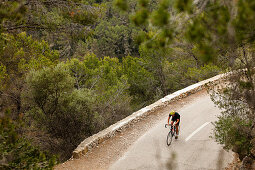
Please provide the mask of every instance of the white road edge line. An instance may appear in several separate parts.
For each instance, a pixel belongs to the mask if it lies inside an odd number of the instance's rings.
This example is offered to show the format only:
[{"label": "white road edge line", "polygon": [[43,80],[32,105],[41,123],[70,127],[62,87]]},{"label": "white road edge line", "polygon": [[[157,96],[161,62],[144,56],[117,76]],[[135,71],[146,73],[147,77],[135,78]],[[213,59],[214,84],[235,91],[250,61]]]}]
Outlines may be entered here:
[{"label": "white road edge line", "polygon": [[190,141],[190,138],[193,136],[203,128],[211,122],[207,122],[205,123],[197,129],[185,139],[186,143],[189,139]]}]

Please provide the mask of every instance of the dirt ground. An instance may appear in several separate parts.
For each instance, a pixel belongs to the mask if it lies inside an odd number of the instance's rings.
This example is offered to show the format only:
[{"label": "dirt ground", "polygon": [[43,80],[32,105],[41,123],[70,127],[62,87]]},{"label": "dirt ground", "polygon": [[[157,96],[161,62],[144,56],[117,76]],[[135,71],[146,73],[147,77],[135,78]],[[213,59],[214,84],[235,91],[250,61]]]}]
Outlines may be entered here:
[{"label": "dirt ground", "polygon": [[226,166],[225,170],[239,170],[240,165],[241,163],[240,159],[239,159],[237,154],[234,154],[234,157],[233,162],[229,163],[227,167]]}]

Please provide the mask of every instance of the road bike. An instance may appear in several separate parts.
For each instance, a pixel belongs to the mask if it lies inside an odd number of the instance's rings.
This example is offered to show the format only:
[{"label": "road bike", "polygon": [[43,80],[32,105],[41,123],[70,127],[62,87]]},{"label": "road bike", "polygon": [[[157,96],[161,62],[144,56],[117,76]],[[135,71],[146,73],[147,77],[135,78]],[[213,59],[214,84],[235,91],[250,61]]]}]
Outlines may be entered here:
[{"label": "road bike", "polygon": [[[168,146],[171,145],[172,139],[176,134],[176,129],[175,125],[171,125],[165,124],[165,128],[167,128],[168,125],[170,128],[170,130],[167,136],[167,140],[166,141]],[[180,130],[180,125],[179,127],[179,132]]]}]

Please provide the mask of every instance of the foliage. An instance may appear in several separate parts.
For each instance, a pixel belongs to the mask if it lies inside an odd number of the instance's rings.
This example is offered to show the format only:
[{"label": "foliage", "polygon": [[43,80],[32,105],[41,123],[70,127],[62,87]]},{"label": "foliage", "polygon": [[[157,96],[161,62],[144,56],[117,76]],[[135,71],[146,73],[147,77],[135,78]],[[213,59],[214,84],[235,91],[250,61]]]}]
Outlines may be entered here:
[{"label": "foliage", "polygon": [[[140,28],[135,27],[134,25],[130,23],[128,13],[121,12],[112,5],[116,2],[117,3],[120,1],[108,1],[110,2],[105,2],[100,5],[104,7],[105,11],[103,12],[102,19],[98,21],[98,23],[89,36],[86,40],[86,46],[87,50],[96,54],[97,56],[102,57],[107,56],[112,57],[116,57],[120,59],[128,55],[133,56],[138,56],[138,46],[135,42],[135,38]],[[128,5],[135,6],[137,2],[133,0],[128,2]],[[133,9],[128,9],[131,11]]]},{"label": "foliage", "polygon": [[236,30],[236,37],[239,42],[245,42],[247,41],[252,43],[253,41],[254,43],[254,35],[253,31],[255,18],[255,2],[251,0],[239,0],[237,4],[237,15],[234,21],[233,20],[233,24]]},{"label": "foliage", "polygon": [[[89,91],[85,89],[78,90],[74,89],[74,79],[70,76],[69,71],[65,68],[63,64],[59,64],[53,68],[48,67],[41,70],[35,71],[30,72],[27,77],[27,91],[24,95],[26,102],[28,106],[30,116],[35,120],[38,127],[42,127],[53,138],[59,139],[59,143],[55,146],[66,150],[62,153],[61,157],[66,159],[72,151],[86,135],[92,135],[93,113],[91,112],[90,105],[91,95]],[[68,155],[65,152],[69,153]]]},{"label": "foliage", "polygon": [[0,123],[0,147],[1,159],[0,168],[7,169],[52,169],[55,164],[57,163],[56,158],[55,156],[51,156],[48,154],[41,151],[37,148],[31,145],[32,144],[25,139],[20,136],[18,132],[20,127],[19,122],[15,121],[10,118],[9,114],[5,113],[1,118]]},{"label": "foliage", "polygon": [[129,91],[130,96],[132,96],[132,99],[131,104],[135,109],[136,110],[142,107],[147,105],[154,100],[152,100],[151,95],[152,97],[154,92],[155,80],[153,74],[145,68],[146,66],[146,61],[141,58],[137,58],[129,56],[128,56],[123,59],[122,65],[123,63],[123,71],[125,75],[126,75],[128,79],[128,83],[130,84]]},{"label": "foliage", "polygon": [[164,71],[166,75],[166,85],[168,88],[169,93],[171,93],[183,88],[187,87],[187,86],[196,82],[188,73],[187,70],[191,69],[195,69],[195,64],[193,60],[191,59],[187,59],[182,58],[172,61],[168,61],[166,62],[164,67]]},{"label": "foliage", "polygon": [[16,1],[9,1],[1,2],[0,5],[0,32],[1,34],[4,29],[6,20],[7,20],[19,23],[22,22],[24,14],[25,14],[26,10],[24,3],[23,4],[22,0],[18,0]]},{"label": "foliage", "polygon": [[218,143],[223,144],[225,149],[233,149],[234,152],[238,153],[241,160],[247,155],[250,154],[250,151],[252,147],[250,141],[251,141],[251,137],[249,135],[249,129],[250,123],[244,120],[242,120],[242,117],[237,117],[229,115],[222,115],[218,117],[219,120],[215,123],[215,127],[214,132],[215,138]]},{"label": "foliage", "polygon": [[[142,67],[141,59],[135,59],[128,57],[123,59],[123,64],[119,62],[117,58],[111,58],[107,57],[100,59],[93,54],[89,54],[81,61],[74,59],[70,60],[65,63],[61,63],[56,66],[51,67],[47,67],[37,71],[31,71],[27,77],[27,85],[26,92],[23,97],[24,103],[27,108],[29,116],[32,120],[35,120],[38,127],[44,127],[43,129],[54,138],[58,139],[59,143],[59,147],[65,147],[65,151],[70,153],[79,142],[83,139],[121,119],[128,115],[131,111],[130,104],[131,97],[136,95],[143,100],[139,102],[136,97],[133,100],[139,103],[147,102],[150,92],[144,84],[143,79],[150,85],[151,77],[150,73]],[[144,85],[140,87],[141,94],[135,94],[137,83]],[[130,88],[129,81],[133,88]],[[64,153],[60,153],[62,158]]]},{"label": "foliage", "polygon": [[[131,21],[137,26],[143,28],[145,27],[146,32],[142,33],[146,36],[140,37],[140,41],[145,42],[147,42],[148,47],[155,47],[153,48],[164,47],[171,42],[172,38],[172,30],[170,19],[170,15],[168,10],[170,5],[169,1],[165,0],[159,1],[161,2],[156,2],[156,5],[146,0],[140,0],[137,5],[136,12],[130,16]],[[155,30],[156,27],[156,32]]]},{"label": "foliage", "polygon": [[216,74],[220,73],[221,69],[217,66],[216,65],[208,64],[209,65],[205,65],[202,67],[198,68],[192,67],[188,68],[187,72],[188,76],[190,76],[192,80],[194,80],[198,82],[199,81],[201,81],[214,76],[214,75],[218,75]]},{"label": "foliage", "polygon": [[128,6],[126,0],[115,0],[114,3],[114,5],[118,6],[121,10],[127,10],[128,8]]},{"label": "foliage", "polygon": [[23,32],[19,34],[15,36],[15,35],[1,33],[1,42],[3,45],[0,51],[1,51],[1,63],[6,66],[7,69],[9,74],[14,74],[14,72],[18,72],[23,73],[28,70],[33,69],[38,69],[48,65],[54,64],[54,63],[58,58],[58,52],[56,51],[52,51],[49,46],[47,42],[43,41],[37,41],[33,40],[31,36],[27,36],[25,32]]},{"label": "foliage", "polygon": [[120,59],[125,56],[133,54],[137,54],[137,47],[134,43],[134,35],[136,34],[136,30],[132,27],[123,25],[123,24],[119,25],[119,24],[103,21],[95,28],[94,36],[90,43],[91,45],[91,49],[97,56],[101,57],[106,56],[117,57]]},{"label": "foliage", "polygon": [[[103,9],[102,7],[92,4],[88,4],[82,0],[76,1],[77,0],[63,1],[52,1],[36,0],[34,1],[26,1],[26,3],[19,1],[15,2],[1,3],[1,7],[3,13],[6,14],[5,9],[2,9],[6,6],[10,6],[11,10],[6,9],[12,15],[7,15],[5,21],[4,19],[2,24],[3,28],[3,31],[10,33],[15,33],[25,31],[34,38],[38,39],[42,39],[48,41],[52,46],[52,48],[60,51],[60,57],[69,57],[73,56],[76,50],[78,42],[84,39],[90,32],[90,27],[99,19]],[[22,17],[21,20],[13,20],[13,13],[26,10],[25,11],[26,12],[21,14],[17,13],[14,17]],[[3,4],[8,4],[6,5],[2,5]]]},{"label": "foliage", "polygon": [[75,87],[80,88],[86,88],[92,90],[95,95],[95,101],[93,105],[94,110],[97,114],[97,128],[105,127],[122,118],[130,112],[130,107],[129,105],[130,97],[128,93],[129,84],[128,83],[127,76],[123,74],[122,68],[117,58],[113,58],[105,57],[104,59],[100,59],[93,54],[89,54],[85,56],[83,61],[79,61],[75,59],[70,60],[67,64],[70,70],[71,74],[75,79]]},{"label": "foliage", "polygon": [[238,153],[241,160],[246,156],[251,153],[252,146],[251,141],[253,138],[252,132],[253,130],[253,118],[254,112],[252,108],[253,104],[249,101],[245,101],[247,100],[247,87],[243,87],[243,83],[236,82],[237,78],[240,75],[236,74],[229,77],[230,82],[221,83],[221,86],[215,87],[210,90],[212,100],[223,110],[221,115],[218,116],[219,120],[218,119],[215,123],[214,136],[217,142],[224,145],[225,149],[232,149],[233,151]]},{"label": "foliage", "polygon": [[9,107],[13,109],[13,114],[21,111],[21,105],[20,94],[24,84],[24,75],[30,70],[38,69],[42,68],[46,66],[53,65],[56,63],[59,56],[58,52],[51,50],[47,42],[43,41],[38,41],[34,40],[31,36],[27,36],[25,32],[15,35],[2,33],[0,39],[0,44],[3,44],[0,48],[0,53],[1,75],[1,98],[0,98],[2,105],[2,109]]},{"label": "foliage", "polygon": [[162,49],[154,50],[146,47],[146,45],[141,45],[140,48],[139,53],[140,51],[141,58],[143,58],[146,64],[145,66],[147,70],[153,74],[157,82],[156,86],[165,96],[167,93],[166,80],[166,76],[164,72],[164,64],[167,60],[167,56],[169,53],[169,51]]},{"label": "foliage", "polygon": [[[178,90],[186,87],[189,85],[205,79],[213,76],[219,73],[222,69],[212,64],[208,65],[200,65],[194,53],[190,52],[189,49],[182,48],[182,50],[178,48],[164,48],[152,49],[147,47],[146,44],[140,45],[140,54],[144,61],[144,65],[147,70],[152,73],[155,81],[154,82],[153,87],[158,90],[154,90],[153,95],[156,99],[163,97],[163,96]],[[187,54],[179,51],[186,51]],[[192,54],[193,58],[191,56]]]}]

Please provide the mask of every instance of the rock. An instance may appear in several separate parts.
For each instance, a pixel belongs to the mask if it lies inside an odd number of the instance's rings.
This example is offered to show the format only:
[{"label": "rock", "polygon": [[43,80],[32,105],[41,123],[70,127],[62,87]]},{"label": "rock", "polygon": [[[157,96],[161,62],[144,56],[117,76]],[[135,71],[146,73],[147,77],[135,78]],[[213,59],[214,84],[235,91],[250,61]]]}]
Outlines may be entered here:
[{"label": "rock", "polygon": [[251,152],[252,156],[255,157],[255,147],[253,147],[250,152]]},{"label": "rock", "polygon": [[243,160],[240,167],[240,170],[250,170],[254,169],[252,168],[255,164],[255,159],[254,161],[251,157],[247,156],[243,159]]},{"label": "rock", "polygon": [[253,138],[250,142],[252,146],[252,147],[251,151],[250,151],[253,157],[255,157],[255,138]]},{"label": "rock", "polygon": [[251,135],[254,139],[255,137],[255,127],[253,127],[251,131]]},{"label": "rock", "polygon": [[249,142],[251,143],[254,148],[255,146],[255,138],[254,138]]}]

